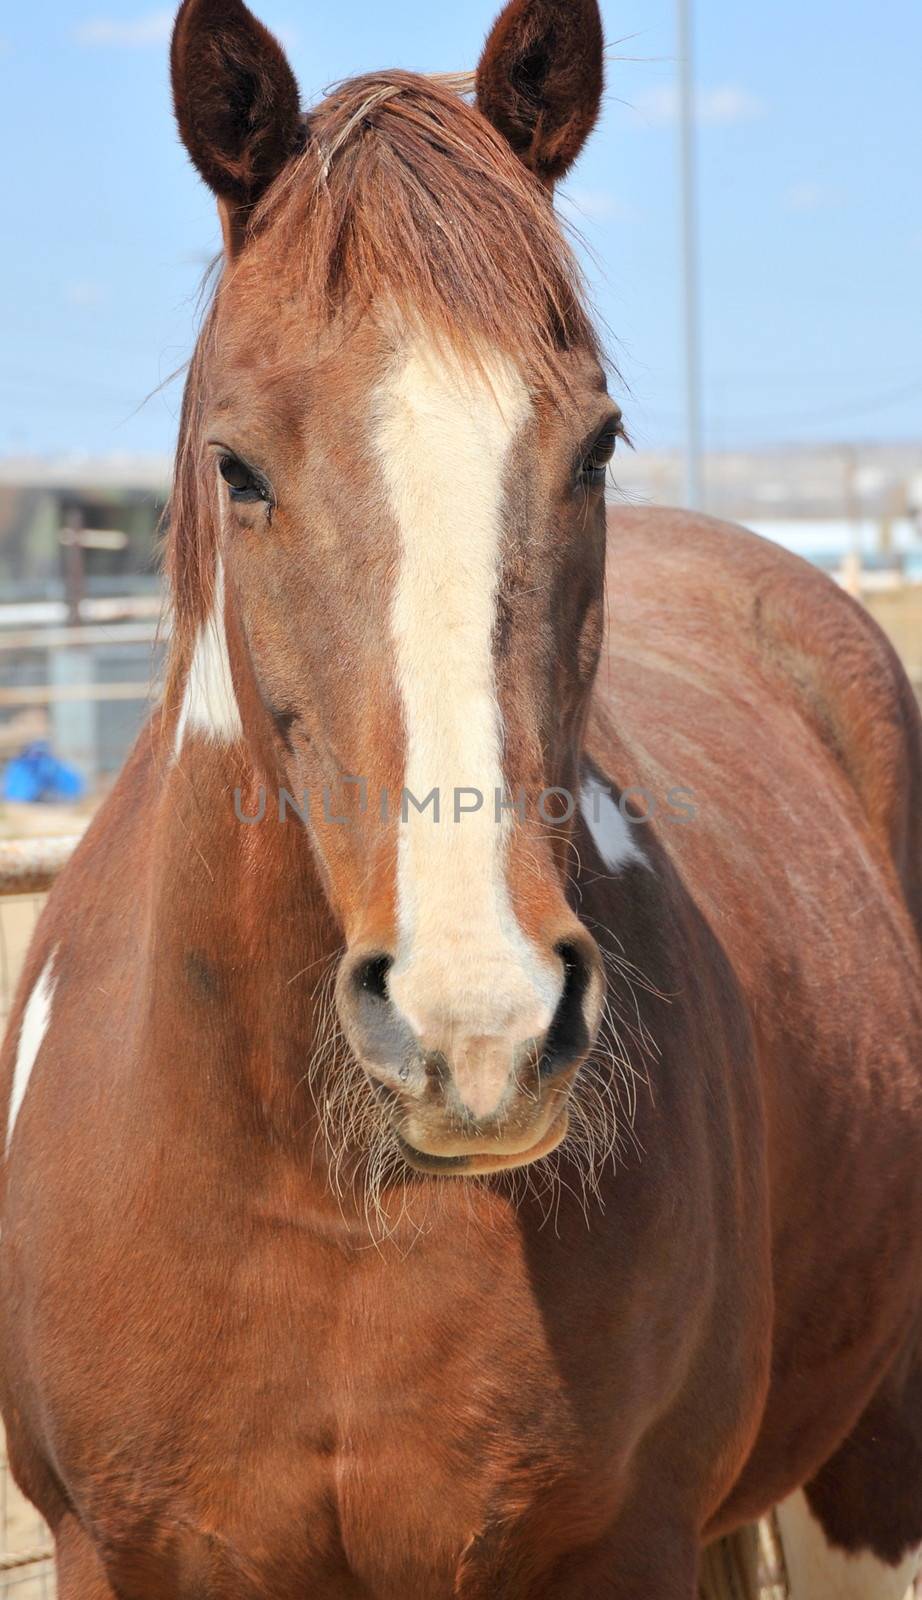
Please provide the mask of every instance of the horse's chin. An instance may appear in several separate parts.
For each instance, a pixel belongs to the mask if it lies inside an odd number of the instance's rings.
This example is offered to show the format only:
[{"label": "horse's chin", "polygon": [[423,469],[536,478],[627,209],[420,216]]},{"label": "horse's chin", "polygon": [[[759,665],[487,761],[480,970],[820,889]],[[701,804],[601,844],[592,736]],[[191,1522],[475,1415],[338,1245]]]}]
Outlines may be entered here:
[{"label": "horse's chin", "polygon": [[530,1165],[549,1155],[565,1138],[568,1128],[568,1111],[564,1106],[546,1128],[535,1143],[522,1149],[505,1150],[499,1140],[493,1149],[484,1141],[471,1141],[474,1147],[469,1153],[452,1146],[451,1153],[419,1149],[397,1134],[398,1149],[406,1164],[414,1170],[430,1176],[468,1177],[508,1171]]}]

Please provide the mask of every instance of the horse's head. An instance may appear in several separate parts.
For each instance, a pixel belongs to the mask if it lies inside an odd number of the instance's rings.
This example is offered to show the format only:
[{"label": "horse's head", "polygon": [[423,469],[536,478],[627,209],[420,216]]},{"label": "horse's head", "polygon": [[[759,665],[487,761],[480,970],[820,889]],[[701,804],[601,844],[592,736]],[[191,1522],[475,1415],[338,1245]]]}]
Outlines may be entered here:
[{"label": "horse's head", "polygon": [[554,1147],[566,1131],[568,1090],[596,1035],[603,988],[598,950],[567,900],[571,828],[586,710],[603,632],[604,476],[618,430],[572,258],[556,223],[549,191],[575,158],[597,115],[602,84],[602,36],[596,0],[512,0],[489,37],[468,104],[456,83],[393,72],[347,83],[305,118],[283,51],[238,0],[184,0],[173,39],[173,79],[179,127],[195,164],[218,197],[226,245],[224,270],[187,389],[171,544],[182,704],[176,708],[176,748],[195,738],[246,745],[257,773],[309,802],[317,862],[348,947],[337,977],[337,1003],[349,1041],[391,1112],[406,1159],[425,1170],[478,1171],[526,1163]]}]

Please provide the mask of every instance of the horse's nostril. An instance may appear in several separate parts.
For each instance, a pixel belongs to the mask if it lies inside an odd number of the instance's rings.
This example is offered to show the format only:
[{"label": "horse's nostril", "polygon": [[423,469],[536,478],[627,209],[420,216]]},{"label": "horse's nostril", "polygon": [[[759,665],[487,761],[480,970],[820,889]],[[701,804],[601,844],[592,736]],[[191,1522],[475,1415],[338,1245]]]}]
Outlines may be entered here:
[{"label": "horse's nostril", "polygon": [[389,1000],[387,981],[392,964],[392,958],[381,953],[363,961],[356,967],[354,974],[354,983],[361,995],[369,999],[385,1002]]},{"label": "horse's nostril", "polygon": [[584,1002],[591,975],[587,959],[576,943],[562,942],[554,948],[564,967],[564,988],[545,1041],[540,1066],[542,1076],[551,1076],[563,1070],[584,1054],[590,1042],[584,1007]]},{"label": "horse's nostril", "polygon": [[381,950],[369,952],[359,949],[350,954],[342,964],[337,981],[336,999],[339,1017],[351,1047],[370,1075],[391,1085],[401,1076],[400,1069],[417,1057],[415,1042],[407,1022],[394,1003],[390,991],[393,956]]}]

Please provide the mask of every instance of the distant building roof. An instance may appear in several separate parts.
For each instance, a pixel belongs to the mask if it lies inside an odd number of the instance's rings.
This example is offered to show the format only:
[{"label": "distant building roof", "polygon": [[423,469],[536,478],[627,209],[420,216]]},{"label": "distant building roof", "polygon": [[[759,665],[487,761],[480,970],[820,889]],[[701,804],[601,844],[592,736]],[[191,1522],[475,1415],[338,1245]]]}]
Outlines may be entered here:
[{"label": "distant building roof", "polygon": [[[832,518],[895,517],[918,513],[922,505],[922,440],[917,443],[891,444],[792,446],[755,451],[715,452],[705,457],[704,470],[707,510],[713,514],[744,522],[775,520],[824,520]],[[681,451],[646,452],[619,451],[614,462],[614,487],[608,492],[611,502],[674,504],[682,503],[684,471]]]},{"label": "distant building roof", "polygon": [[168,456],[132,454],[114,454],[103,456],[90,456],[76,453],[52,457],[0,457],[0,486],[16,488],[41,488],[66,490],[86,490],[101,489],[154,493],[163,499],[169,490],[172,464]]}]

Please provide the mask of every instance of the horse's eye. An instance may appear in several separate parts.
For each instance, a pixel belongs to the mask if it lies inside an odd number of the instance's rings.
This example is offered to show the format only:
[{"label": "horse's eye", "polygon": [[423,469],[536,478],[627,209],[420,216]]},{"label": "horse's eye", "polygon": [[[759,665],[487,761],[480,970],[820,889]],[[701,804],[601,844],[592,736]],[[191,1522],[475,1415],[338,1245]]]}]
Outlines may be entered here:
[{"label": "horse's eye", "polygon": [[238,502],[269,501],[271,497],[268,485],[234,455],[224,454],[219,459],[219,471],[229,490],[231,500]]},{"label": "horse's eye", "polygon": [[613,420],[607,423],[581,458],[578,471],[578,477],[581,484],[594,487],[602,486],[605,480],[607,469],[614,455],[618,438],[621,431],[620,421]]}]

